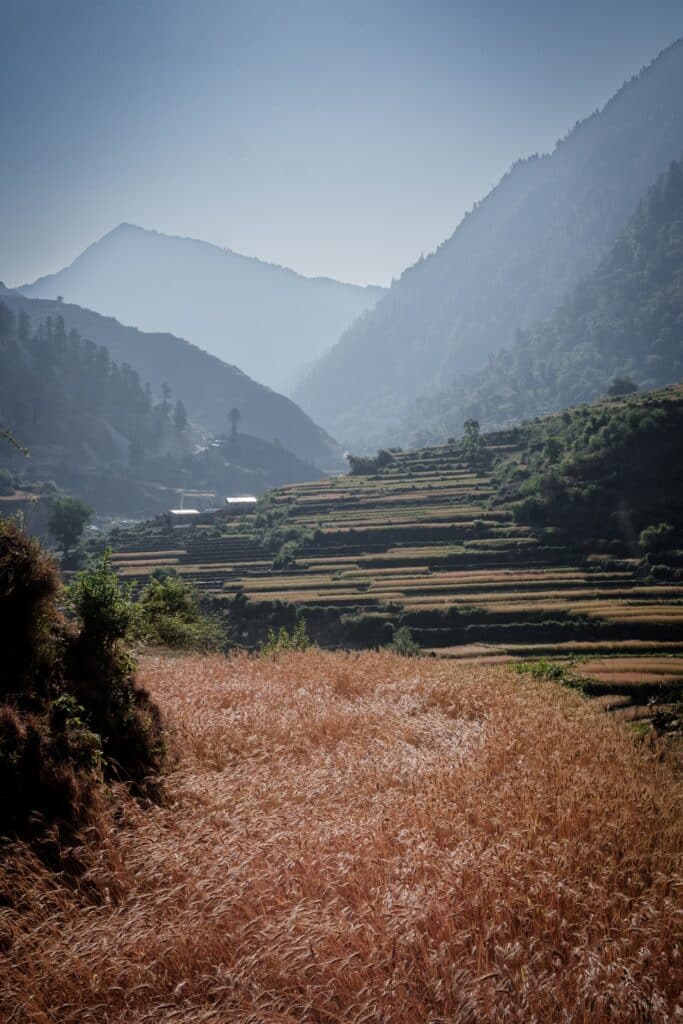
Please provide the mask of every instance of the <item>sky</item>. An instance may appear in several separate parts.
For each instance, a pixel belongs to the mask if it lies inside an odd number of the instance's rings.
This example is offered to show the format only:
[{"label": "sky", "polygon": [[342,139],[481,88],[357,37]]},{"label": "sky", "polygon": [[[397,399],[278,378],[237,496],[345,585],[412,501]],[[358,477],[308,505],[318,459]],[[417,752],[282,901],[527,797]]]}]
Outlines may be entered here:
[{"label": "sky", "polygon": [[451,234],[464,213],[488,192],[517,158],[550,150],[574,123],[605,103],[621,84],[683,33],[682,0],[416,0],[59,0],[0,0],[3,52],[0,64],[0,280],[13,287],[68,264],[87,246],[123,221],[169,233],[199,238],[315,276],[329,276],[350,282],[386,284]]}]

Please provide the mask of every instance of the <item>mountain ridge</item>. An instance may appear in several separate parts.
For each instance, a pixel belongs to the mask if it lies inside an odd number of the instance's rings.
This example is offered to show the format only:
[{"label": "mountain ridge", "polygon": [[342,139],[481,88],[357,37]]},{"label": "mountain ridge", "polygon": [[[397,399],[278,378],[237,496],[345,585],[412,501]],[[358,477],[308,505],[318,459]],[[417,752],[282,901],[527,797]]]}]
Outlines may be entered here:
[{"label": "mountain ridge", "polygon": [[434,252],[407,269],[371,311],[355,321],[332,350],[317,363],[294,392],[299,403],[344,441],[363,441],[392,422],[419,396],[444,389],[457,373],[478,370],[490,354],[512,339],[515,331],[549,315],[573,286],[596,266],[627,221],[639,199],[683,147],[683,112],[669,97],[683,93],[683,40],[678,40],[621,87],[603,107],[575,125],[550,153],[517,161],[495,187],[460,222],[454,231]]},{"label": "mountain ridge", "polygon": [[163,380],[169,384],[175,396],[182,398],[191,419],[208,433],[218,433],[226,429],[228,410],[235,405],[240,409],[244,431],[268,441],[277,439],[301,458],[323,468],[341,465],[341,452],[336,442],[291,400],[248,376],[240,368],[224,362],[183,338],[161,332],[144,332],[87,308],[63,301],[31,298],[0,285],[0,298],[14,313],[25,312],[39,323],[50,317],[63,317],[67,331],[74,328],[84,337],[106,347],[117,364],[126,363],[136,370],[143,382],[149,381],[157,392]]},{"label": "mountain ridge", "polygon": [[91,249],[97,246],[108,238],[120,232],[138,232],[174,241],[189,242],[223,254],[279,271],[303,281],[320,282],[357,290],[382,293],[386,290],[385,286],[370,283],[362,284],[342,280],[326,275],[308,275],[277,262],[237,251],[228,246],[224,246],[191,235],[173,234],[123,220],[87,246],[69,263],[57,271],[40,276],[33,281],[18,285],[13,289],[23,293],[45,282],[53,279],[76,263]]},{"label": "mountain ridge", "polygon": [[15,290],[31,298],[54,298],[60,295],[70,301],[149,332],[168,332],[184,337],[225,361],[240,366],[247,374],[279,391],[288,390],[300,372],[336,341],[344,329],[382,295],[384,290],[376,285],[353,285],[325,277],[306,277],[293,270],[198,239],[164,233],[124,222],[88,246],[66,267]]},{"label": "mountain ridge", "polygon": [[517,333],[515,341],[491,357],[488,366],[474,374],[463,374],[454,380],[451,389],[430,399],[418,399],[408,421],[412,436],[428,431],[434,437],[460,433],[464,420],[475,417],[485,429],[502,428],[599,398],[616,378],[628,378],[645,391],[665,387],[683,379],[683,157],[669,166],[643,199],[610,250],[591,274],[581,280],[549,318]]}]

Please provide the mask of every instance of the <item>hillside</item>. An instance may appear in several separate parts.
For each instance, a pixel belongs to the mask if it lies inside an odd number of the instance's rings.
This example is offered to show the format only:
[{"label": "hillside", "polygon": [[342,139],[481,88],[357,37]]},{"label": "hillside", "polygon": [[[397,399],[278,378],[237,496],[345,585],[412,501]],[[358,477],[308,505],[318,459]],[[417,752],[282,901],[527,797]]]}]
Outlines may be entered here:
[{"label": "hillside", "polygon": [[605,395],[614,378],[626,378],[648,390],[683,379],[683,161],[674,161],[641,203],[631,221],[597,269],[581,282],[549,320],[518,332],[514,343],[491,358],[487,367],[477,373],[459,375],[445,394],[419,400],[405,423],[411,435],[443,436],[460,432],[464,421],[471,416],[488,428],[503,426]]},{"label": "hillside", "polygon": [[177,503],[179,493],[189,489],[214,493],[214,504],[229,494],[243,492],[258,494],[281,483],[316,479],[321,473],[281,445],[241,433],[198,446],[195,433],[187,423],[182,398],[174,403],[166,396],[155,405],[149,386],[143,388],[135,369],[112,361],[107,348],[82,338],[74,328],[67,333],[62,316],[34,325],[25,312],[16,317],[6,304],[0,301],[0,413],[3,422],[30,452],[30,461],[9,443],[0,445],[0,467],[4,472],[3,492],[11,491],[9,473],[15,475],[13,501],[31,500],[23,485],[41,484],[66,489],[85,499],[101,514],[137,517],[163,512]]},{"label": "hillside", "polygon": [[31,299],[0,286],[0,299],[16,314],[24,312],[37,322],[62,316],[67,333],[74,328],[83,337],[107,348],[113,361],[133,367],[142,381],[151,383],[155,397],[160,395],[162,381],[168,382],[174,396],[182,397],[190,419],[206,432],[213,433],[226,431],[228,411],[233,407],[239,408],[241,415],[241,430],[270,442],[276,439],[300,458],[326,468],[339,462],[339,449],[335,442],[290,400],[253,380],[235,366],[224,363],[181,338],[168,334],[145,333],[89,310],[65,302]]},{"label": "hillside", "polygon": [[398,421],[415,398],[446,389],[457,374],[479,369],[492,353],[513,340],[516,331],[550,315],[570,290],[596,267],[609,250],[641,198],[683,149],[683,108],[671,99],[683,92],[683,40],[672,45],[614,96],[604,108],[579,124],[548,155],[533,156],[516,164],[497,186],[460,224],[452,236],[434,253],[407,270],[371,312],[359,319],[310,373],[295,393],[304,408],[343,441],[363,441]]},{"label": "hillside", "polygon": [[[517,429],[423,450],[387,453],[373,463],[357,463],[354,474],[276,491],[266,497],[257,516],[237,526],[227,522],[187,533],[179,546],[161,525],[148,524],[115,539],[117,566],[126,578],[141,579],[161,565],[173,567],[214,597],[215,605],[246,643],[256,644],[272,624],[290,625],[304,616],[315,640],[329,646],[372,646],[390,642],[393,630],[408,626],[419,645],[440,655],[477,661],[515,657],[621,655],[634,661],[617,687],[592,680],[590,692],[633,708],[654,697],[667,701],[668,688],[683,681],[683,386],[579,408]],[[639,670],[639,657],[652,659],[645,675]]]},{"label": "hillside", "polygon": [[124,223],[85,250],[70,266],[21,289],[26,296],[55,299],[60,294],[67,301],[94,309],[146,331],[167,332],[184,337],[228,363],[238,365],[250,376],[279,391],[289,391],[307,365],[333,345],[357,316],[374,305],[385,289],[344,284],[327,278],[305,278],[295,272],[197,240],[169,236]]}]

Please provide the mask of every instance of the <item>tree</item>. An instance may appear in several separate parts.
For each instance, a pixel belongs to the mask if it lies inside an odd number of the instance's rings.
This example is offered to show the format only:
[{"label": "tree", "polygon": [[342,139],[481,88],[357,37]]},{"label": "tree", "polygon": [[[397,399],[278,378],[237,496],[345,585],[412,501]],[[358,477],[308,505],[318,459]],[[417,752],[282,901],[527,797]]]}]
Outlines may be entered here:
[{"label": "tree", "polygon": [[228,418],[230,422],[231,426],[231,434],[232,438],[235,438],[237,431],[237,425],[241,419],[241,415],[239,409],[233,406],[228,414]]},{"label": "tree", "polygon": [[176,431],[180,433],[187,427],[187,416],[184,404],[179,398],[175,403],[174,418],[174,426]]},{"label": "tree", "polygon": [[64,555],[79,541],[86,523],[92,518],[93,510],[80,499],[65,497],[56,499],[52,504],[48,522],[49,532],[60,542]]},{"label": "tree", "polygon": [[164,418],[168,419],[170,411],[170,406],[171,388],[167,382],[162,382],[162,396],[161,411]]},{"label": "tree", "polygon": [[642,550],[650,554],[656,554],[666,550],[674,545],[675,528],[666,522],[659,522],[661,523],[651,525],[643,530],[639,536],[639,545]]},{"label": "tree", "polygon": [[464,423],[464,433],[463,448],[465,456],[472,463],[477,462],[485,447],[485,442],[480,432],[480,423],[475,419],[469,418]]},{"label": "tree", "polygon": [[638,385],[630,378],[626,376],[616,376],[611,382],[608,387],[607,394],[611,397],[620,397],[636,393],[638,390]]},{"label": "tree", "polygon": [[8,430],[4,429],[0,429],[0,440],[6,441],[13,446],[25,456],[25,457],[30,458],[28,450],[22,446],[20,444]]}]

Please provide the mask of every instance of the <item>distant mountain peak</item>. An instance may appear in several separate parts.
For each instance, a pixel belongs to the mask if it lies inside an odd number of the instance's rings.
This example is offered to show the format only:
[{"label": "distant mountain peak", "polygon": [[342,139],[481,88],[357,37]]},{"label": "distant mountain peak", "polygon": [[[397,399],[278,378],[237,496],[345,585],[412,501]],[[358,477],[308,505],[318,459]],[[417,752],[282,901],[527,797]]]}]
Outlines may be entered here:
[{"label": "distant mountain peak", "polygon": [[239,365],[250,376],[280,391],[289,390],[303,370],[332,345],[355,318],[373,306],[384,290],[378,287],[350,285],[327,278],[307,278],[292,270],[197,239],[167,234],[124,221],[88,247],[67,267],[20,289],[28,297],[54,298],[58,296],[148,331],[165,331],[185,337],[226,362]]}]

